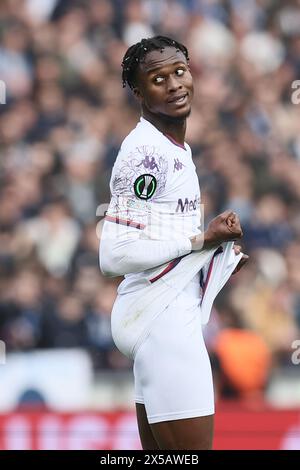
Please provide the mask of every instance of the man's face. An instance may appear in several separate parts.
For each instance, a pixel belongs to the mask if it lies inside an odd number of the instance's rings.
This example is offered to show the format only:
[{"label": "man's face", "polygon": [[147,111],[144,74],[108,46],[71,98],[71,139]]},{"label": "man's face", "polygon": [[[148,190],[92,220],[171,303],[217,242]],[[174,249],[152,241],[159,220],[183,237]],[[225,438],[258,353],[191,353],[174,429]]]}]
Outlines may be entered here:
[{"label": "man's face", "polygon": [[181,119],[185,118],[190,114],[191,108],[191,102],[193,94],[193,80],[184,54],[172,47],[165,47],[163,51],[157,50],[149,52],[139,66],[137,71],[136,78],[137,85],[135,91],[135,93],[144,109],[148,109],[151,113],[164,116],[175,119]]}]

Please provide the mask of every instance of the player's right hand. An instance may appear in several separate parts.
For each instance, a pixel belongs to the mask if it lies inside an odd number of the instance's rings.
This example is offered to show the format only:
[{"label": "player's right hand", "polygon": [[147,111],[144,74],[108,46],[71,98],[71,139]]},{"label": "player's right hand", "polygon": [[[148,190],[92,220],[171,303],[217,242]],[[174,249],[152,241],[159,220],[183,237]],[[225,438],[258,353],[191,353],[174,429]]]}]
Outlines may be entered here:
[{"label": "player's right hand", "polygon": [[193,251],[218,246],[224,242],[237,240],[241,238],[243,234],[238,215],[234,212],[230,210],[227,210],[216,217],[210,222],[207,229],[204,234],[197,236],[191,238],[192,248]]}]

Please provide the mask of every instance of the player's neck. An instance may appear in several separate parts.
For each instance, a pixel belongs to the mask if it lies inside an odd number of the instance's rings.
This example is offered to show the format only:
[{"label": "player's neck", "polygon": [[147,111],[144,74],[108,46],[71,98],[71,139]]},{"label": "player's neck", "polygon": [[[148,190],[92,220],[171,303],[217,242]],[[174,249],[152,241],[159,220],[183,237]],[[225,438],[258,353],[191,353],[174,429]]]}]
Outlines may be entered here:
[{"label": "player's neck", "polygon": [[161,132],[166,135],[170,137],[176,142],[182,145],[184,145],[186,129],[186,118],[184,118],[179,120],[175,120],[166,116],[162,115],[155,115],[148,111],[144,109],[142,113],[142,116],[153,125]]}]

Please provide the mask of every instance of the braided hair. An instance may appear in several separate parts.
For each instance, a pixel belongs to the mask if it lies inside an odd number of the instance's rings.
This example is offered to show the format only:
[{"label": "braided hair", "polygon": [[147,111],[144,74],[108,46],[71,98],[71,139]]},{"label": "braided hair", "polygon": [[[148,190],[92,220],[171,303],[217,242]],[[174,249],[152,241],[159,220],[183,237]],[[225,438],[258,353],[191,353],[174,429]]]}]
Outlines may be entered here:
[{"label": "braided hair", "polygon": [[132,90],[135,86],[135,83],[134,83],[136,71],[139,65],[144,59],[146,55],[150,52],[154,50],[158,50],[163,51],[165,47],[174,47],[177,51],[181,51],[189,62],[188,49],[182,44],[170,38],[163,36],[155,36],[155,37],[144,39],[128,48],[125,54],[121,65],[123,69],[122,73],[122,77],[123,87],[126,87],[126,83]]}]

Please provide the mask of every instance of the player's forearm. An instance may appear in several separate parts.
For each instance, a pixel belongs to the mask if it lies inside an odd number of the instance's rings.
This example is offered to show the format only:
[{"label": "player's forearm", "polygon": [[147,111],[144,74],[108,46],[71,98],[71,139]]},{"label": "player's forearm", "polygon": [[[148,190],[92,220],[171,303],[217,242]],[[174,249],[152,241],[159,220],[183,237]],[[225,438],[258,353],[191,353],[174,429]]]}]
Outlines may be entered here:
[{"label": "player's forearm", "polygon": [[191,238],[192,250],[195,251],[199,251],[203,249],[209,249],[218,246],[224,242],[237,240],[237,239],[241,238],[243,234],[238,215],[231,211],[227,210],[213,219],[209,224],[207,229],[203,234],[197,235]]},{"label": "player's forearm", "polygon": [[161,265],[179,257],[187,254],[191,252],[191,243],[189,239],[174,240],[170,241],[146,240],[139,239],[135,240],[128,240],[122,241],[105,239],[101,241],[100,250],[100,265],[102,273],[107,276],[119,276],[131,273],[138,273]]},{"label": "player's forearm", "polygon": [[210,231],[207,231],[203,233],[190,238],[192,249],[192,251],[199,251],[212,248],[215,246],[218,246],[221,242],[215,240],[212,236]]}]

